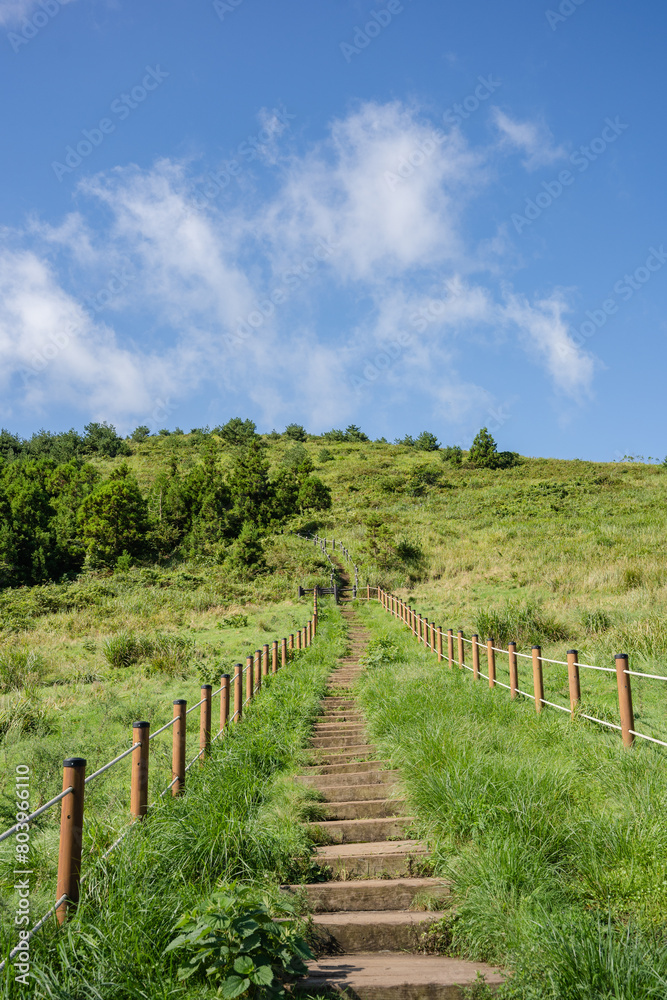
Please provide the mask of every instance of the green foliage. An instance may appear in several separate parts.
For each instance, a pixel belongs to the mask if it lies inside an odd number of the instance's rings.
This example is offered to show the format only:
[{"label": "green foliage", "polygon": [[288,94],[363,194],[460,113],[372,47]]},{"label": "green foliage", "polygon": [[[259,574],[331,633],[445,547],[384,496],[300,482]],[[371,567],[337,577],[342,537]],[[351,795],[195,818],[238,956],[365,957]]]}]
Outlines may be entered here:
[{"label": "green foliage", "polygon": [[145,425],[140,425],[132,432],[131,441],[139,443],[146,440],[150,435],[150,428]]},{"label": "green foliage", "polygon": [[304,427],[294,423],[290,423],[285,429],[284,436],[298,442],[303,442],[307,440],[307,433]]},{"label": "green foliage", "polygon": [[225,628],[234,628],[232,629],[248,627],[248,616],[244,614],[239,614],[228,616],[224,618],[216,624],[216,628],[222,629]]},{"label": "green foliage", "polygon": [[407,495],[416,497],[421,496],[425,493],[428,488],[439,486],[444,474],[440,470],[428,465],[419,465],[412,470],[405,483],[404,490]]},{"label": "green foliage", "polygon": [[184,669],[194,650],[194,641],[179,635],[167,635],[158,633],[154,636],[137,636],[129,630],[123,630],[102,642],[102,652],[105,659],[110,666],[117,669],[127,668],[142,661],[148,661],[148,673],[160,672],[172,675]]},{"label": "green foliage", "polygon": [[551,616],[543,612],[539,604],[532,602],[507,601],[504,607],[493,609],[480,609],[475,616],[475,630],[482,639],[493,637],[497,645],[506,646],[511,640],[522,646],[542,645],[546,643],[569,639],[570,634],[568,628]]},{"label": "green foliage", "polygon": [[31,649],[8,646],[0,649],[0,692],[5,693],[35,686],[42,680],[45,670],[44,658],[37,652]]},{"label": "green foliage", "polygon": [[128,444],[117,434],[114,426],[104,422],[100,423],[92,422],[84,427],[83,449],[85,453],[98,454],[111,458],[118,456],[127,456],[131,454],[131,450]]},{"label": "green foliage", "polygon": [[369,440],[368,436],[356,425],[349,425],[344,432],[336,428],[322,434],[322,439],[332,442],[365,442]]},{"label": "green foliage", "polygon": [[126,466],[122,466],[113,473],[108,481],[95,488],[84,500],[79,510],[78,517],[88,555],[94,565],[114,565],[120,556],[126,552],[133,556],[140,556],[145,549],[148,520],[146,504],[136,479]]},{"label": "green foliage", "polygon": [[322,448],[318,454],[318,461],[323,464],[334,460],[335,456],[330,450],[326,448]]},{"label": "green foliage", "polygon": [[610,616],[601,608],[591,612],[585,612],[582,616],[581,623],[587,635],[594,635],[600,633],[605,632],[611,628],[612,622]]},{"label": "green foliage", "polygon": [[402,445],[424,451],[437,451],[440,447],[439,443],[436,436],[430,432],[426,431],[422,431],[416,439],[408,435],[401,439],[396,439],[395,444]]},{"label": "green foliage", "polygon": [[152,643],[144,637],[136,637],[133,633],[124,630],[109,638],[102,643],[102,649],[103,655],[109,665],[115,668],[126,668],[149,655],[152,651]]},{"label": "green foliage", "polygon": [[509,452],[497,452],[497,444],[485,426],[477,434],[468,453],[468,461],[476,467],[494,469],[507,469],[519,463],[519,457],[517,453]]},{"label": "green foliage", "polygon": [[251,524],[246,522],[237,538],[232,545],[228,561],[231,568],[243,574],[251,576],[264,571],[266,567],[266,562],[261,532]]},{"label": "green foliage", "polygon": [[305,476],[313,470],[313,464],[305,447],[300,443],[298,443],[286,451],[281,460],[281,465],[286,468],[298,471]]},{"label": "green foliage", "polygon": [[455,467],[460,467],[463,462],[463,451],[460,446],[456,445],[454,446],[448,446],[441,449],[441,456],[442,460],[449,463]]},{"label": "green foliage", "polygon": [[235,447],[247,447],[253,444],[257,436],[255,423],[249,419],[243,420],[239,417],[235,417],[230,419],[227,423],[214,429],[214,433],[218,434],[226,444]]},{"label": "green foliage", "polygon": [[286,996],[285,985],[308,972],[304,961],[314,957],[295,926],[293,906],[285,899],[272,901],[272,910],[281,917],[280,923],[272,918],[266,895],[252,888],[233,883],[212,894],[211,899],[183,915],[173,929],[180,932],[164,951],[185,951],[185,964],[178,969],[178,979],[206,978],[218,985],[220,995],[226,1000],[242,996],[265,996],[277,1000]]},{"label": "green foliage", "polygon": [[314,476],[309,476],[304,479],[299,488],[296,500],[297,506],[300,513],[322,511],[330,509],[332,505],[332,497],[330,489],[318,478]]},{"label": "green foliage", "polygon": [[379,636],[370,640],[361,661],[366,667],[373,668],[378,668],[390,663],[400,662],[404,662],[406,658],[404,650],[389,636]]}]

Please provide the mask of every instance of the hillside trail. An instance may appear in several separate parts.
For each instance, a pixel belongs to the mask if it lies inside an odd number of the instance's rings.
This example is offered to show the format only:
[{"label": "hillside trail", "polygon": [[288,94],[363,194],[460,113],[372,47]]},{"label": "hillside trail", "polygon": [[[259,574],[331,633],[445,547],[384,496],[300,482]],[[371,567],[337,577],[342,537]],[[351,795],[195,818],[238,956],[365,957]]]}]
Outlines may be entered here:
[{"label": "hillside trail", "polygon": [[364,716],[354,697],[353,686],[363,669],[360,660],[371,637],[348,601],[340,609],[349,629],[350,650],[333,670],[311,740],[313,763],[296,779],[322,793],[322,818],[309,824],[317,841],[327,840],[327,845],[318,848],[314,858],[332,879],[288,888],[295,893],[306,893],[323,957],[309,964],[309,975],[297,988],[312,995],[345,992],[359,1000],[441,1000],[464,997],[463,987],[474,983],[480,972],[492,988],[504,980],[500,972],[487,965],[424,953],[423,936],[442,913],[427,909],[428,901],[448,896],[449,888],[442,879],[421,876],[429,855],[423,843],[408,837],[412,821],[401,793],[400,773],[384,763],[366,737]]}]

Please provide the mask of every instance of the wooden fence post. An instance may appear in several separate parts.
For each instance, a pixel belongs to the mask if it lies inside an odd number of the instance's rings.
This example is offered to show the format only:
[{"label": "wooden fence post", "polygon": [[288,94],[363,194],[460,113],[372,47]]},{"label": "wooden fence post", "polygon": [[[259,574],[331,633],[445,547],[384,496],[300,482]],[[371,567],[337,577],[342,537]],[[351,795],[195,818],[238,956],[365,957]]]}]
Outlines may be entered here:
[{"label": "wooden fence post", "polygon": [[438,626],[437,633],[437,650],[438,662],[442,662],[443,658],[443,631],[441,626]]},{"label": "wooden fence post", "polygon": [[370,586],[371,585],[367,584],[367,599],[369,602],[371,598],[370,591]]},{"label": "wooden fence post", "polygon": [[200,707],[200,766],[204,765],[205,760],[210,754],[211,727],[212,705],[212,685],[206,684],[201,686],[202,703]]},{"label": "wooden fence post", "polygon": [[281,639],[281,667],[285,667],[287,662],[287,638],[285,637]]},{"label": "wooden fence post", "polygon": [[67,899],[62,902],[56,911],[59,924],[65,922],[69,907],[76,907],[79,898],[83,821],[86,759],[80,758],[66,758],[63,763],[63,791],[72,786],[72,792],[63,798],[61,804],[61,818],[56,900],[66,895]]},{"label": "wooden fence post", "polygon": [[302,631],[300,628],[296,634],[297,638],[297,649],[301,651],[302,645]]},{"label": "wooden fence post", "polygon": [[489,688],[495,688],[495,676],[496,672],[495,661],[494,639],[492,637],[487,639],[487,658],[488,666]]},{"label": "wooden fence post", "polygon": [[457,634],[458,638],[458,659],[459,667],[463,669],[465,662],[465,657],[463,637],[463,631],[459,629]]},{"label": "wooden fence post", "polygon": [[533,645],[532,650],[533,680],[536,713],[541,714],[544,700],[543,671],[541,653],[541,647]]},{"label": "wooden fence post", "polygon": [[[289,637],[289,649],[292,654],[295,648],[295,639],[294,634],[290,634]],[[290,659],[292,658],[291,656]]]},{"label": "wooden fence post", "polygon": [[278,640],[273,640],[272,645],[272,673],[275,674],[278,669]]},{"label": "wooden fence post", "polygon": [[509,642],[508,647],[509,667],[510,681],[511,699],[515,701],[518,691],[518,672],[516,650],[516,642]]},{"label": "wooden fence post", "polygon": [[267,643],[263,645],[262,672],[262,677],[268,676],[269,670],[269,644]]},{"label": "wooden fence post", "polygon": [[229,717],[230,693],[230,675],[224,674],[221,678],[220,707],[220,730],[222,731],[227,725]]},{"label": "wooden fence post", "polygon": [[479,671],[479,636],[476,634],[472,634],[472,648],[473,670],[473,674],[474,680],[478,681],[480,676]]},{"label": "wooden fence post", "polygon": [[568,674],[569,690],[571,710],[571,718],[574,719],[576,707],[581,701],[580,680],[578,662],[578,650],[570,650],[567,652]]},{"label": "wooden fence post", "polygon": [[131,816],[137,819],[143,819],[147,813],[148,803],[148,785],[149,737],[150,723],[145,721],[134,722],[132,729],[132,743],[137,744],[130,758],[132,763],[131,778]]},{"label": "wooden fence post", "polygon": [[633,734],[634,726],[634,715],[633,711],[630,676],[627,672],[629,662],[627,654],[616,654],[615,658],[621,727],[623,742],[626,747],[632,747],[635,738]]},{"label": "wooden fence post", "polygon": [[184,791],[185,783],[186,749],[187,701],[183,699],[173,701],[173,716],[176,720],[173,725],[172,742],[172,779],[173,783],[171,791],[173,796],[181,795]]},{"label": "wooden fence post", "polygon": [[258,692],[261,687],[262,681],[262,672],[261,668],[262,656],[262,651],[258,648],[255,652],[254,661],[254,682],[255,692]]},{"label": "wooden fence post", "polygon": [[431,622],[430,629],[430,647],[432,652],[435,653],[436,651],[436,627],[434,622]]},{"label": "wooden fence post", "polygon": [[254,688],[254,658],[252,654],[247,656],[246,667],[246,702],[250,702],[252,700]]},{"label": "wooden fence post", "polygon": [[237,723],[241,721],[243,706],[243,668],[242,663],[235,663],[234,690],[234,718]]},{"label": "wooden fence post", "polygon": [[449,668],[452,669],[453,667],[454,654],[453,633],[453,629],[449,628],[447,631],[448,647],[448,656]]}]

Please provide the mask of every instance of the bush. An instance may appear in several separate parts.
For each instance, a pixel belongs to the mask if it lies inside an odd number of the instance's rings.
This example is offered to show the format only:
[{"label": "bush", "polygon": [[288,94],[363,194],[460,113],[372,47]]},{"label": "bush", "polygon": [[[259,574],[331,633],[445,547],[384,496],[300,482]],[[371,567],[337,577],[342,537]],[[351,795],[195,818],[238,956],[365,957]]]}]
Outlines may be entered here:
[{"label": "bush", "polygon": [[299,442],[303,442],[307,440],[307,433],[304,427],[297,424],[293,423],[288,425],[285,429],[284,435],[286,437]]},{"label": "bush", "polygon": [[214,429],[214,433],[218,434],[226,444],[236,447],[243,447],[251,445],[257,436],[255,423],[249,419],[243,420],[239,417],[235,417],[230,419],[226,424],[219,426]]},{"label": "bush", "polygon": [[193,976],[218,983],[220,995],[226,1000],[240,996],[278,998],[287,996],[283,986],[308,972],[304,960],[314,958],[306,943],[299,935],[293,919],[295,911],[290,902],[282,897],[271,906],[282,917],[279,923],[270,916],[267,896],[251,888],[233,883],[212,895],[211,900],[184,914],[173,929],[181,932],[165,950],[165,954],[179,949],[185,951],[186,964],[178,968],[178,978],[185,981]]},{"label": "bush", "polygon": [[105,659],[110,666],[116,668],[126,668],[152,652],[152,645],[149,640],[142,638],[136,638],[133,633],[124,630],[104,641],[102,645],[102,652]]},{"label": "bush", "polygon": [[330,450],[326,448],[322,448],[318,455],[318,461],[323,464],[334,460],[335,456]]},{"label": "bush", "polygon": [[448,462],[453,466],[458,467],[462,465],[463,459],[463,450],[457,445],[453,446],[447,446],[441,450],[441,457],[444,462]]},{"label": "bush", "polygon": [[37,684],[42,680],[44,673],[44,661],[39,654],[31,650],[14,648],[0,649],[0,692],[17,691],[27,687],[31,687]]},{"label": "bush", "polygon": [[474,440],[468,455],[468,461],[475,466],[480,468],[499,469],[509,468],[519,463],[520,459],[518,453],[508,452],[497,452],[497,444],[485,426],[479,431]]},{"label": "bush", "polygon": [[150,428],[145,425],[140,425],[133,431],[131,436],[131,440],[138,443],[143,441],[147,439],[150,435]]},{"label": "bush", "polygon": [[538,604],[530,602],[523,603],[508,601],[503,608],[478,611],[474,621],[476,633],[482,638],[494,638],[496,645],[506,646],[510,641],[516,641],[519,646],[541,645],[545,643],[568,640],[570,634],[566,626],[542,611]]}]

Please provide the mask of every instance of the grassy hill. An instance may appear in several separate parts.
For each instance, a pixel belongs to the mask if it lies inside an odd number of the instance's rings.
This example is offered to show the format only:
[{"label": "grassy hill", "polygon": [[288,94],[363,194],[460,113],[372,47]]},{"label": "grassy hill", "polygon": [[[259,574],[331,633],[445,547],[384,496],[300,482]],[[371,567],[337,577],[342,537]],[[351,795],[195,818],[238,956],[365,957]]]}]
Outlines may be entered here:
[{"label": "grassy hill", "polygon": [[[31,766],[34,809],[60,789],[62,758],[76,753],[88,757],[90,771],[129,746],[130,724],[141,717],[156,725],[170,718],[172,699],[185,696],[194,705],[202,682],[212,682],[263,643],[287,634],[304,623],[308,601],[297,598],[296,585],[327,584],[330,568],[317,549],[292,537],[292,530],[311,531],[345,541],[360,569],[360,583],[379,584],[401,595],[438,624],[494,637],[499,644],[516,638],[523,653],[538,642],[547,658],[562,659],[567,648],[578,648],[581,662],[610,666],[614,652],[627,652],[635,669],[667,676],[667,575],[662,550],[667,518],[667,468],[633,463],[608,464],[524,458],[506,468],[483,468],[446,450],[422,451],[410,445],[265,435],[263,439],[270,480],[308,455],[315,475],[331,491],[330,509],[294,511],[262,532],[263,558],[245,568],[230,560],[234,542],[150,558],[120,559],[116,566],[87,565],[69,580],[0,590],[0,758],[10,778],[17,762]],[[129,454],[87,456],[103,483],[125,464],[147,497],[166,469],[185,477],[213,460],[221,478],[231,475],[240,452],[217,434],[195,433],[156,436],[128,444]],[[519,704],[493,718],[461,692],[461,743],[466,744],[473,716],[487,755],[505,732],[536,757],[544,739],[558,742],[563,782],[571,781],[568,720],[550,721],[534,732],[530,706]],[[90,858],[105,849],[127,822],[129,792],[124,775],[113,773],[91,792],[86,851]],[[637,728],[658,737],[667,738],[667,684],[633,678]],[[398,728],[374,675],[365,695],[379,737],[395,760],[407,753],[410,740]],[[51,902],[58,823],[54,813],[37,832],[35,905]],[[582,697],[587,714],[617,722],[615,678],[582,669]],[[434,667],[405,640],[407,653],[395,665],[397,683],[422,685]],[[496,940],[466,931],[458,934],[464,951],[509,959]],[[562,667],[545,665],[546,698],[567,706],[567,676]],[[651,890],[647,866],[635,905],[632,878],[614,903],[616,913],[641,910],[641,894]],[[4,919],[11,919],[12,854],[0,853]],[[659,782],[648,792],[642,815],[663,809]],[[442,835],[449,873],[452,842],[477,835],[464,823],[460,835]],[[117,654],[128,638],[142,641],[144,653],[124,661]],[[594,731],[585,738],[586,753],[618,739]],[[402,643],[376,612],[368,618],[378,635]],[[456,714],[450,694],[437,690],[431,708]],[[14,799],[6,791],[0,807],[4,827],[14,822]],[[155,759],[154,781],[170,779],[167,753]],[[548,807],[548,789],[563,792],[545,778],[534,818]],[[577,821],[596,806],[596,793],[586,798]],[[475,778],[456,786],[473,799]],[[479,815],[492,815],[498,804],[491,796]],[[283,819],[296,807],[279,798]],[[662,751],[651,748],[653,767],[662,764]],[[520,660],[520,678],[529,686],[528,667]],[[425,829],[438,823],[425,806]],[[506,679],[506,662],[498,658],[499,678]],[[425,759],[441,770],[441,759],[427,754]],[[608,763],[618,751],[600,750]],[[517,767],[515,759],[503,762],[505,770]],[[538,766],[547,773],[548,752]],[[574,770],[584,768],[583,749]],[[598,907],[606,889],[593,896]],[[613,807],[621,826],[621,805]],[[609,884],[598,871],[598,886]],[[614,798],[606,784],[607,805]]]}]

